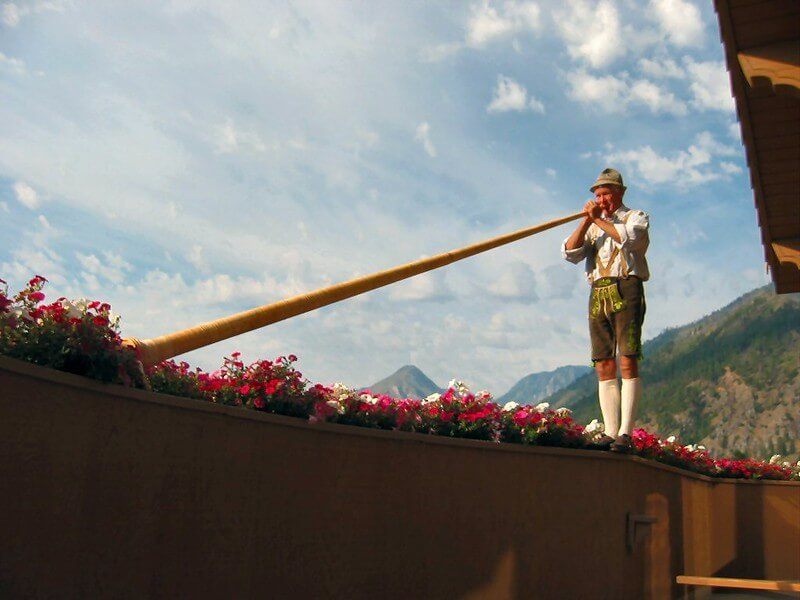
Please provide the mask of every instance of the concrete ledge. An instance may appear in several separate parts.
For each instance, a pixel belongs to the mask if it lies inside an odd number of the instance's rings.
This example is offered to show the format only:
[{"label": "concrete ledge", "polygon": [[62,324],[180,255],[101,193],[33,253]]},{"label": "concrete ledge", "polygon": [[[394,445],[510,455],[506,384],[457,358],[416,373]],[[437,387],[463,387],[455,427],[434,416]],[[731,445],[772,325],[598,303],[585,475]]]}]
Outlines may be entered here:
[{"label": "concrete ledge", "polygon": [[[328,424],[309,424],[303,420],[114,386],[0,357],[0,555],[0,596],[115,597],[333,597],[444,598],[463,597],[616,598],[677,597],[685,592],[674,581],[678,574],[776,579],[800,579],[800,557],[788,550],[800,546],[800,483],[713,479],[647,460],[603,452],[502,444]],[[629,515],[656,517],[655,524],[638,526],[631,552],[627,548]]]}]

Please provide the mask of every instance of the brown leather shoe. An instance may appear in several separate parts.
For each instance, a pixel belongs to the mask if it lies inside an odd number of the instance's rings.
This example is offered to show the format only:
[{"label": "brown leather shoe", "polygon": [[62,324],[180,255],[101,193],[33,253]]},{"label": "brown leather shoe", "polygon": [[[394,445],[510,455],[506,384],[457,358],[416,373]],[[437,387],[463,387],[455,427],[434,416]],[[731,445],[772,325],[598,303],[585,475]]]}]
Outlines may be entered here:
[{"label": "brown leather shoe", "polygon": [[616,439],[610,446],[610,450],[614,452],[625,453],[630,453],[632,450],[632,441],[631,437],[627,434],[620,434]]},{"label": "brown leather shoe", "polygon": [[607,435],[603,434],[592,443],[590,447],[606,450],[615,442],[615,438]]}]

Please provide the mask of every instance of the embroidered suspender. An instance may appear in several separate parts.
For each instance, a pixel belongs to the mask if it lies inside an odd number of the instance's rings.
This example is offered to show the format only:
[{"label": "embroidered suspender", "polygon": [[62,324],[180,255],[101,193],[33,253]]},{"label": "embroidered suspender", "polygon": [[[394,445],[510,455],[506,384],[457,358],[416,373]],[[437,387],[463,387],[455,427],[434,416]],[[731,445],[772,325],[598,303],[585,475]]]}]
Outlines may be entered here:
[{"label": "embroidered suspender", "polygon": [[[622,278],[627,278],[629,270],[628,264],[624,254],[621,252],[619,247],[615,247],[612,252],[606,264],[602,262],[599,255],[599,251],[595,253],[595,264],[601,278],[610,276],[611,268],[618,255],[620,258],[620,270]],[[633,211],[629,211],[622,220],[622,224],[626,224],[628,219]]]}]

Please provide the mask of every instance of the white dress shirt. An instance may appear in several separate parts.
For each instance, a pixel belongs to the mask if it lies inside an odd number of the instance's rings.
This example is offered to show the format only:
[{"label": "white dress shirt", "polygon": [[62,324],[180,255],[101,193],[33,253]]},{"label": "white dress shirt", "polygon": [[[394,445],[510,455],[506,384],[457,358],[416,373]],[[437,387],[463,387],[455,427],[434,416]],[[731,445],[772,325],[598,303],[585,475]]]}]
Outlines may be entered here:
[{"label": "white dress shirt", "polygon": [[645,256],[649,243],[649,216],[641,210],[632,210],[622,205],[606,220],[613,224],[619,235],[621,242],[616,242],[613,238],[594,223],[587,230],[583,245],[573,250],[566,250],[567,237],[561,245],[562,257],[568,261],[576,264],[586,258],[586,275],[589,283],[603,277],[625,277],[633,274],[645,281],[649,279],[649,270]]}]

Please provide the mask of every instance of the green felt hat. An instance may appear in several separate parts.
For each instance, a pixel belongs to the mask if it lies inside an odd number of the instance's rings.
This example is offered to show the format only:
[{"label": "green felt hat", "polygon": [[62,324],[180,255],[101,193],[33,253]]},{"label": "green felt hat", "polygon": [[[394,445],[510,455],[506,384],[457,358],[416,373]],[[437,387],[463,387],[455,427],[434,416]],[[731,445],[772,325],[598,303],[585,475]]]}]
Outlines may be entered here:
[{"label": "green felt hat", "polygon": [[606,185],[615,185],[620,187],[623,191],[627,189],[623,182],[623,178],[620,172],[612,168],[605,168],[600,174],[590,189],[593,193],[596,188]]}]

